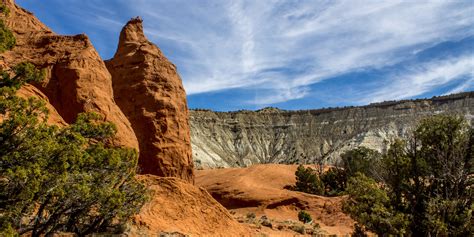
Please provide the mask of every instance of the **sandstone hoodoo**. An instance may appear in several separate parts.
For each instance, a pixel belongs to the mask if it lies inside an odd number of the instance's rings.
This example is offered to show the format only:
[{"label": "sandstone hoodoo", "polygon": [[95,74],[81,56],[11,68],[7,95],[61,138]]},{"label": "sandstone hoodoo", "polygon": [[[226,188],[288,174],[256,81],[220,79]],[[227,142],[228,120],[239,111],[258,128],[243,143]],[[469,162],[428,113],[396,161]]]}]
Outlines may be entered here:
[{"label": "sandstone hoodoo", "polygon": [[139,163],[142,173],[176,177],[192,182],[194,178],[189,126],[188,121],[188,111],[185,92],[175,66],[165,57],[158,47],[149,41],[144,35],[142,21],[139,17],[129,21],[121,31],[119,43],[115,56],[105,63],[112,76],[115,101],[129,120],[138,139],[140,148],[140,156]]},{"label": "sandstone hoodoo", "polygon": [[112,83],[111,75],[87,36],[83,35],[69,36],[61,36],[54,33],[31,14],[25,10],[15,5],[13,1],[3,1],[10,11],[9,15],[4,20],[6,24],[13,32],[17,42],[15,47],[1,56],[5,64],[10,67],[22,62],[30,62],[46,71],[46,77],[42,84],[35,84],[47,97],[62,118],[68,123],[72,123],[80,112],[95,112],[103,115],[104,119],[114,123],[117,127],[116,144],[138,149],[138,143],[130,124],[126,117],[115,103],[113,98]]}]

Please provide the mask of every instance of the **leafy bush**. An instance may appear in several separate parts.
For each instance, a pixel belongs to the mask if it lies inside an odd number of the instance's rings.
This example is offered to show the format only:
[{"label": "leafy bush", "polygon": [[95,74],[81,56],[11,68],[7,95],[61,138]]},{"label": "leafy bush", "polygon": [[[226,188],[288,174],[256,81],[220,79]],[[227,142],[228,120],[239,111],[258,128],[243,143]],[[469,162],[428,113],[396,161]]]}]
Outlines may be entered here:
[{"label": "leafy bush", "polygon": [[44,77],[45,73],[43,70],[38,70],[33,64],[29,63],[20,63],[12,68],[13,78],[9,73],[4,71],[0,71],[0,78],[1,76],[0,84],[0,88],[3,88],[3,90],[17,90],[24,84],[28,82],[37,82],[41,81]]},{"label": "leafy bush", "polygon": [[306,168],[303,165],[299,165],[296,172],[295,173],[296,179],[296,183],[294,189],[295,191],[299,191],[307,193],[320,195],[324,194],[324,186],[320,179],[319,178],[316,172],[312,169],[310,167]]},{"label": "leafy bush", "polygon": [[261,215],[260,222],[262,226],[265,226],[271,228],[273,228],[273,226],[272,222],[267,216],[263,215],[262,217]]},{"label": "leafy bush", "polygon": [[299,221],[303,222],[304,223],[310,223],[312,220],[311,215],[305,211],[301,210],[300,212],[299,210],[298,217]]},{"label": "leafy bush", "polygon": [[48,236],[58,231],[73,232],[80,236],[98,232],[110,232],[121,231],[124,223],[133,215],[137,213],[146,200],[146,188],[135,179],[137,160],[137,154],[135,150],[113,146],[111,140],[117,130],[113,124],[104,122],[100,116],[95,114],[80,114],[75,124],[62,128],[46,125],[47,111],[43,101],[34,98],[24,99],[15,96],[15,91],[24,83],[41,79],[42,73],[29,64],[23,64],[14,68],[14,76],[10,78],[8,73],[0,72],[3,78],[0,85],[0,155],[0,235],[9,235],[13,233],[23,234],[27,233],[33,236]]}]

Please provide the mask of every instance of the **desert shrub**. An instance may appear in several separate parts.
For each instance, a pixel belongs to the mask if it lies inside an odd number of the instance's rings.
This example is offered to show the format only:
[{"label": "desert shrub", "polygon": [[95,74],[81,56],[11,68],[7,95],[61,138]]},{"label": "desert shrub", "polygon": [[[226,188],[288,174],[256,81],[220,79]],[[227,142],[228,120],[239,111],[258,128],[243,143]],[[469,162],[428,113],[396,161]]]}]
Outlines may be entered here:
[{"label": "desert shrub", "polygon": [[[13,34],[10,29],[8,29],[3,21],[4,20],[0,20],[0,53],[2,53],[13,48],[16,44],[16,40]],[[4,14],[6,16],[10,15],[9,14],[9,10],[4,4],[0,4],[0,13]]]},{"label": "desert shrub", "polygon": [[379,182],[360,173],[349,179],[346,191],[350,197],[344,205],[344,210],[369,230],[381,235],[386,234],[416,236],[474,236],[473,223],[474,174],[473,165],[474,135],[473,128],[461,117],[450,115],[438,115],[422,119],[408,140],[397,140],[393,142],[381,162],[384,171]]},{"label": "desert shrub", "polygon": [[301,210],[298,214],[298,218],[301,222],[306,223],[310,223],[312,220],[311,216],[308,212]]},{"label": "desert shrub", "polygon": [[[0,88],[3,88],[3,90],[17,90],[24,84],[28,82],[37,82],[41,81],[45,74],[44,70],[38,70],[33,64],[29,63],[20,63],[12,68],[11,73],[4,71],[0,71],[0,78],[1,76],[0,84]],[[13,74],[14,76],[9,75]]]},{"label": "desert shrub", "polygon": [[132,215],[136,214],[144,203],[146,198],[146,188],[135,179],[137,160],[137,151],[114,146],[111,141],[116,131],[115,125],[106,122],[97,114],[80,114],[76,122],[66,127],[51,126],[46,124],[47,112],[43,101],[34,98],[24,99],[16,96],[15,91],[24,83],[41,79],[42,73],[29,64],[20,64],[10,73],[0,72],[3,78],[0,87],[0,159],[0,235],[4,236],[28,233],[32,236],[49,236],[58,231],[75,233],[79,236],[100,232],[113,232],[123,230],[122,226]]},{"label": "desert shrub", "polygon": [[0,13],[5,14],[3,15],[8,16],[10,12],[10,9],[4,4],[0,3]]},{"label": "desert shrub", "polygon": [[341,155],[342,166],[346,173],[347,173],[347,177],[352,177],[358,172],[362,173],[367,176],[378,179],[380,174],[381,170],[379,166],[382,156],[379,152],[365,147],[359,147],[355,149],[346,152]]},{"label": "desert shrub", "polygon": [[304,225],[293,225],[289,228],[292,230],[296,232],[301,234],[305,234],[305,231],[306,229]]},{"label": "desert shrub", "polygon": [[246,214],[246,218],[249,219],[255,219],[256,218],[256,214],[252,212],[250,212]]},{"label": "desert shrub", "polygon": [[295,191],[299,191],[307,193],[320,195],[324,194],[324,186],[319,177],[317,173],[311,168],[310,167],[306,168],[302,165],[299,165],[295,173],[296,179],[296,181],[294,189]]},{"label": "desert shrub", "polygon": [[386,191],[379,187],[379,184],[372,179],[361,173],[358,173],[349,179],[346,191],[350,196],[349,200],[344,203],[343,210],[351,215],[354,219],[379,235],[389,234],[390,235],[403,235],[409,223],[409,218],[402,213],[398,213],[391,208],[389,196]]},{"label": "desert shrub", "polygon": [[313,226],[314,229],[321,229],[321,227],[319,223],[314,223]]},{"label": "desert shrub", "polygon": [[290,184],[286,185],[282,188],[285,189],[292,191],[295,191],[295,186],[293,185],[288,185]]},{"label": "desert shrub", "polygon": [[273,225],[271,221],[267,216],[263,215],[262,217],[261,215],[260,222],[262,226],[265,226],[271,228],[273,227]]},{"label": "desert shrub", "polygon": [[357,223],[354,225],[354,229],[351,235],[353,237],[368,237],[368,236],[364,227],[361,225]]},{"label": "desert shrub", "polygon": [[335,167],[331,167],[328,171],[324,172],[320,177],[321,180],[324,185],[325,191],[325,196],[336,196],[340,195],[345,191],[347,180],[347,174],[345,170],[340,168]]}]

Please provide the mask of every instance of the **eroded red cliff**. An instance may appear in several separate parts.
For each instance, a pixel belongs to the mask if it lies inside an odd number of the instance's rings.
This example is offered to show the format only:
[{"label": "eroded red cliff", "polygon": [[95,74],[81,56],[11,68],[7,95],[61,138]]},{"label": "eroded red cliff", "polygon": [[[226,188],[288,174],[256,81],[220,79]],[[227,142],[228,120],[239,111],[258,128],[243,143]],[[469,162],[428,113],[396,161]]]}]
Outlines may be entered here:
[{"label": "eroded red cliff", "polygon": [[86,35],[61,36],[54,33],[29,12],[15,5],[14,0],[2,0],[10,11],[7,17],[3,17],[6,24],[14,33],[17,43],[15,47],[1,56],[1,60],[8,66],[12,66],[22,62],[30,62],[38,67],[46,70],[46,78],[42,83],[34,85],[48,97],[50,103],[67,123],[72,123],[80,112],[95,112],[103,115],[104,119],[114,123],[117,127],[118,132],[115,140],[116,144],[138,149],[138,143],[130,123],[116,104],[113,98],[112,81],[111,76],[104,63]]}]

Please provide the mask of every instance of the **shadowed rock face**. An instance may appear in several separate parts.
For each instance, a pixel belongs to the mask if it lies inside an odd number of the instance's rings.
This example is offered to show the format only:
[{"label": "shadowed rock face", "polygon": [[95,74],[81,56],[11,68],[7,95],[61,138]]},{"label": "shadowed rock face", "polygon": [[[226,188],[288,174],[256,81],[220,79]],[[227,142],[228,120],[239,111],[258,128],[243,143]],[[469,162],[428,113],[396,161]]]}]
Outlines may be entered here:
[{"label": "shadowed rock face", "polygon": [[106,62],[108,68],[112,76],[115,101],[130,121],[139,141],[140,151],[139,165],[142,173],[176,177],[192,182],[194,179],[189,127],[188,122],[188,110],[186,102],[186,95],[180,78],[174,65],[168,61],[157,46],[148,41],[143,32],[142,19],[136,18],[129,21],[121,32],[118,48],[114,58]]},{"label": "shadowed rock face", "polygon": [[117,126],[117,135],[114,142],[118,145],[134,148],[138,150],[138,143],[130,123],[113,100],[112,82],[111,77],[105,65],[86,35],[66,36],[56,35],[30,13],[14,4],[14,1],[2,1],[10,10],[8,17],[3,17],[6,24],[13,32],[18,43],[12,50],[1,55],[5,67],[10,67],[22,62],[30,62],[41,68],[46,70],[46,79],[40,84],[34,84],[46,97],[66,123],[72,123],[80,112],[95,112],[103,115],[105,120],[112,122]]},{"label": "shadowed rock face", "polygon": [[359,146],[364,146],[381,151],[387,148],[387,142],[397,137],[404,137],[408,135],[412,127],[423,117],[440,113],[456,113],[464,116],[471,122],[474,118],[474,92],[460,94],[424,100],[390,102],[360,107],[299,111],[285,111],[274,109],[267,109],[260,111],[223,112],[201,111],[191,111],[190,115],[193,155],[196,166],[209,167],[221,166],[226,167],[246,166],[251,164],[266,163],[317,163],[323,156],[325,163],[335,163],[341,153]]}]

